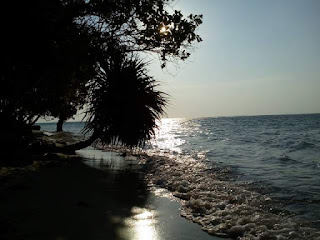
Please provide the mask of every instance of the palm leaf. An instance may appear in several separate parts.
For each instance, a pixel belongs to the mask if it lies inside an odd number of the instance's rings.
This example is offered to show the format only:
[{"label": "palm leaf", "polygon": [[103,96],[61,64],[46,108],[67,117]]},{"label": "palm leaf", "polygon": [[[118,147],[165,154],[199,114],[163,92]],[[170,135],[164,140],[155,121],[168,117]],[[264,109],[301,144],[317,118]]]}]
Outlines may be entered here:
[{"label": "palm leaf", "polygon": [[135,58],[130,58],[119,56],[115,59],[110,59],[104,63],[100,63],[100,72],[91,84],[91,105],[88,112],[89,117],[86,127],[86,131],[93,131],[103,144],[120,144],[128,147],[143,146],[145,142],[149,140],[154,136],[157,125],[156,123],[164,112],[164,108],[167,102],[167,95],[164,93],[155,89],[158,85],[154,79],[147,74],[146,67],[147,64]]}]

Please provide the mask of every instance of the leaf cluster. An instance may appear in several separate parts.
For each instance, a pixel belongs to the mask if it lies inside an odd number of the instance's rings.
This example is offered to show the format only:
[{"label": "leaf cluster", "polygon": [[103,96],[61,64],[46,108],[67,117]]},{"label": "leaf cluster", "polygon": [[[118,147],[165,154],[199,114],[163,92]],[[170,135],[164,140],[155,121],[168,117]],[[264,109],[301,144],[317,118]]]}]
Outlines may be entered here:
[{"label": "leaf cluster", "polygon": [[[157,91],[155,80],[147,74],[145,64],[139,60],[138,53],[147,52],[159,54],[162,68],[171,58],[184,60],[190,56],[193,43],[203,41],[195,32],[202,21],[202,15],[191,15],[184,17],[180,11],[168,12],[166,7],[170,0],[43,0],[26,1],[10,0],[2,11],[9,13],[10,17],[2,15],[0,21],[4,42],[1,46],[1,59],[0,118],[8,122],[18,121],[22,124],[31,124],[41,116],[52,116],[65,120],[73,116],[78,110],[87,106],[87,114],[89,118],[87,129],[93,131],[103,142],[110,143],[117,141],[130,146],[141,144],[153,135],[156,119],[160,118],[167,100],[164,93]],[[160,32],[164,27],[166,32]]]}]

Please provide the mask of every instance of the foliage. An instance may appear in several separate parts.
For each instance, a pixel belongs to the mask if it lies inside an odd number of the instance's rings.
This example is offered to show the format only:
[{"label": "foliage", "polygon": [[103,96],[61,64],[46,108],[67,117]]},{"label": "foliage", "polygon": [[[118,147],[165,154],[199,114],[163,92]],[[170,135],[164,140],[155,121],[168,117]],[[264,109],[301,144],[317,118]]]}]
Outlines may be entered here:
[{"label": "foliage", "polygon": [[159,120],[163,113],[166,102],[166,95],[159,91],[155,90],[157,85],[155,80],[146,73],[146,64],[134,58],[129,58],[121,55],[117,58],[113,58],[101,64],[104,70],[99,73],[90,86],[92,92],[88,112],[89,117],[86,129],[95,133],[103,143],[110,144],[122,144],[130,147],[143,145],[145,141],[150,139],[154,133],[156,126],[156,121]]},{"label": "foliage", "polygon": [[14,0],[8,1],[1,11],[13,14],[9,18],[2,14],[0,21],[4,42],[1,46],[1,64],[0,113],[1,125],[19,121],[19,125],[31,124],[40,116],[51,116],[68,119],[87,104],[89,120],[87,128],[95,131],[98,138],[107,143],[118,140],[130,146],[142,143],[152,135],[156,119],[160,117],[166,102],[164,94],[155,90],[156,82],[145,72],[145,64],[138,60],[138,52],[148,52],[160,54],[162,67],[173,58],[184,60],[189,57],[192,44],[202,40],[195,32],[202,21],[202,15],[191,15],[185,18],[180,11],[168,12],[165,7],[172,1],[165,0],[47,0],[21,1]]},{"label": "foliage", "polygon": [[[92,0],[90,1],[84,1],[77,5],[82,15],[77,18],[77,21],[80,25],[90,27],[92,32],[95,32],[95,36],[99,38],[99,44],[103,47],[110,47],[111,43],[119,43],[121,48],[125,52],[139,52],[143,51],[152,52],[160,54],[162,61],[162,66],[164,67],[169,57],[175,57],[184,60],[190,56],[190,46],[195,41],[199,42],[203,40],[195,32],[197,28],[202,22],[202,15],[190,15],[185,19],[180,11],[175,11],[171,14],[165,10],[167,4],[173,1],[167,0],[121,0],[115,1],[111,0],[107,1]],[[168,27],[168,31],[162,35],[160,30],[164,27]]]},{"label": "foliage", "polygon": [[[90,47],[90,39],[83,29],[80,36],[78,26],[65,8],[60,3],[60,1],[9,1],[5,7],[8,12],[12,12],[13,16],[9,19],[1,19],[2,30],[5,36],[3,45],[1,45],[1,56],[2,68],[1,72],[0,113],[7,118],[12,118],[23,123],[31,123],[33,119],[39,115],[51,115],[56,116],[61,106],[70,104],[70,100],[65,97],[74,91],[80,89],[91,76],[94,62],[87,54]],[[82,99],[77,98],[76,102]]]}]

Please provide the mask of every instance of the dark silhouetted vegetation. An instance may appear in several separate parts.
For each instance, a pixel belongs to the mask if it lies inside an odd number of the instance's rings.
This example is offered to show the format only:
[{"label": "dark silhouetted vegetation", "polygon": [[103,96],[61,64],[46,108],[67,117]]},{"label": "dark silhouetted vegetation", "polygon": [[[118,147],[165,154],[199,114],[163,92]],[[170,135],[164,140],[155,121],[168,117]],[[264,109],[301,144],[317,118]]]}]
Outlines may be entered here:
[{"label": "dark silhouetted vegetation", "polygon": [[147,74],[145,63],[139,59],[140,53],[154,53],[160,56],[161,66],[165,67],[167,62],[176,59],[184,60],[189,57],[194,42],[200,42],[201,38],[194,32],[202,22],[202,15],[191,15],[185,18],[180,11],[169,12],[164,9],[172,1],[164,0],[77,0],[21,1],[11,0],[2,7],[2,11],[10,14],[1,16],[1,29],[3,42],[1,47],[0,123],[3,130],[0,145],[5,146],[15,144],[20,150],[27,149],[32,125],[41,117],[50,116],[60,119],[56,130],[61,131],[63,122],[74,116],[79,109],[85,109],[88,119],[86,129],[93,132],[91,140],[99,139],[102,143],[120,143],[127,146],[141,145],[153,135],[156,120],[160,118],[166,103],[166,95],[154,89],[157,85],[154,79]]}]

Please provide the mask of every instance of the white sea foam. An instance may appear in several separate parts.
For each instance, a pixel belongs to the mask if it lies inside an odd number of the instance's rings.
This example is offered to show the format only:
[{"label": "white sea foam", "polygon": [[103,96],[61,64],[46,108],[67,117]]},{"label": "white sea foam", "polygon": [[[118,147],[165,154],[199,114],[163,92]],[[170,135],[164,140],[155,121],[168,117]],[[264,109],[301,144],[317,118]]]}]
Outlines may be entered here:
[{"label": "white sea foam", "polygon": [[152,154],[150,155],[144,155],[147,177],[150,182],[156,186],[167,189],[172,192],[174,196],[180,199],[182,204],[181,212],[181,216],[201,225],[204,231],[216,236],[243,239],[320,239],[320,232],[308,226],[302,224],[292,215],[286,214],[280,211],[275,214],[272,210],[272,200],[268,196],[249,190],[244,184],[240,185],[233,182],[221,180],[224,173],[224,171],[211,166],[209,170],[201,161],[181,155],[161,155]]}]

